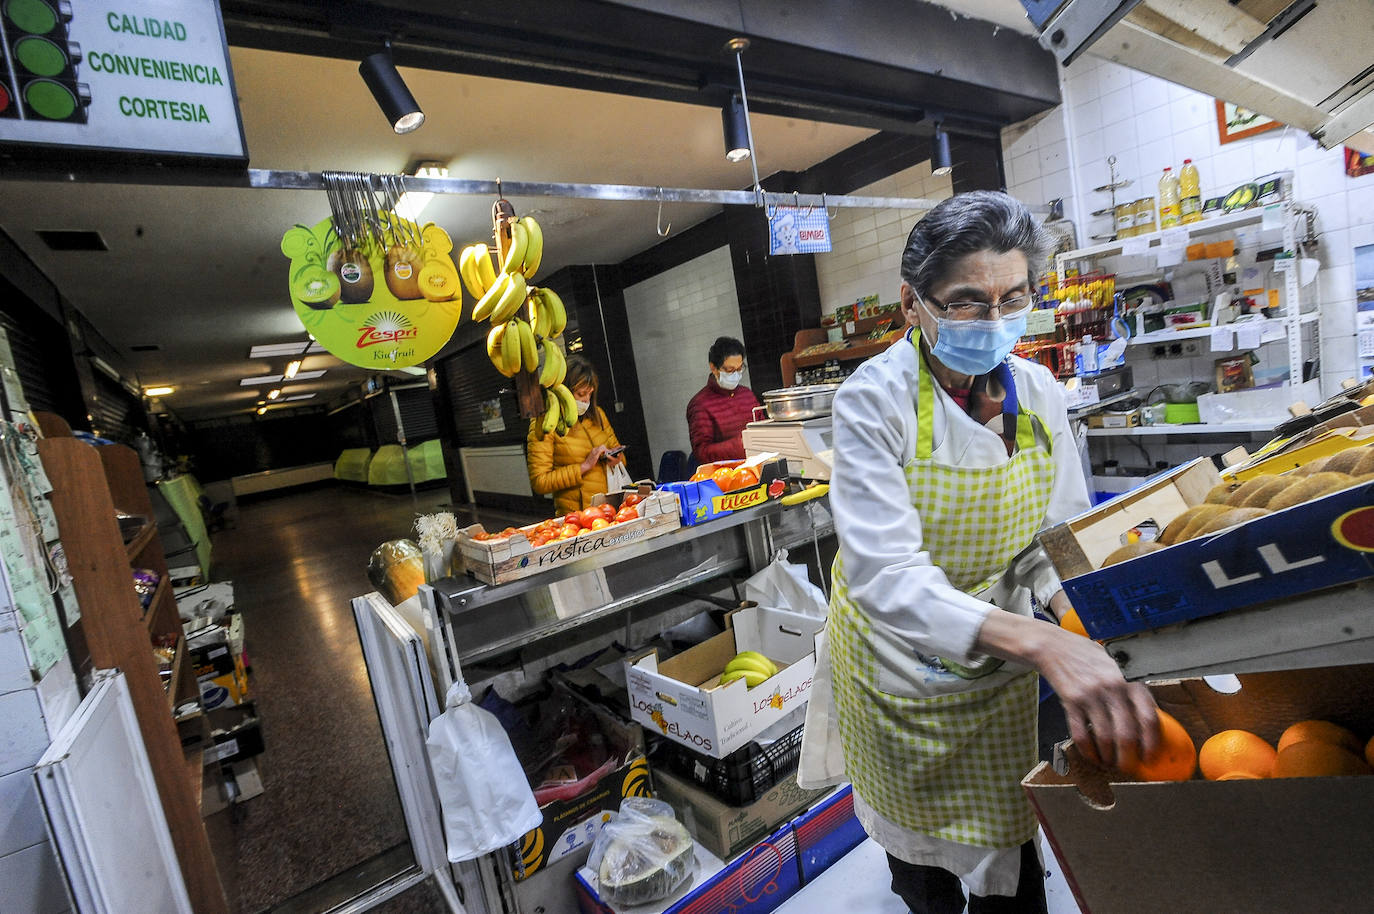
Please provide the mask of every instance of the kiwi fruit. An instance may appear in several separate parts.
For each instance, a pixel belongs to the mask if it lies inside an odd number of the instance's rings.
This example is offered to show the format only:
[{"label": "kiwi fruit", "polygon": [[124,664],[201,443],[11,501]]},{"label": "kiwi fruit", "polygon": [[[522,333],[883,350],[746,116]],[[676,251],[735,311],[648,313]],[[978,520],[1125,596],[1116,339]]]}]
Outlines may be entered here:
[{"label": "kiwi fruit", "polygon": [[1302,465],[1293,470],[1292,474],[1298,476],[1309,476],[1322,471],[1330,456],[1317,458]]},{"label": "kiwi fruit", "polygon": [[1330,456],[1323,468],[1323,471],[1351,474],[1364,455],[1361,448],[1351,447]]},{"label": "kiwi fruit", "polygon": [[1204,500],[1205,503],[1220,504],[1226,504],[1230,496],[1242,484],[1234,481],[1226,482],[1225,481],[1218,484],[1211,489]]},{"label": "kiwi fruit", "polygon": [[1260,507],[1241,507],[1230,509],[1220,514],[1215,515],[1201,526],[1194,536],[1201,536],[1218,532],[1237,525],[1271,514],[1270,510]]},{"label": "kiwi fruit", "polygon": [[1236,507],[1240,507],[1252,505],[1263,507],[1272,495],[1289,483],[1276,475],[1264,474],[1248,479],[1228,497],[1226,504]]},{"label": "kiwi fruit", "polygon": [[1374,473],[1374,445],[1367,445],[1358,449],[1362,452],[1359,460],[1348,472],[1352,475],[1359,477]]},{"label": "kiwi fruit", "polygon": [[1156,551],[1164,547],[1157,542],[1149,541],[1139,541],[1118,548],[1107,556],[1098,568],[1105,568]]},{"label": "kiwi fruit", "polygon": [[1323,471],[1309,476],[1297,483],[1284,489],[1276,494],[1265,507],[1272,511],[1279,511],[1322,496],[1346,487],[1355,481],[1354,477],[1347,474]]},{"label": "kiwi fruit", "polygon": [[1226,505],[1205,503],[1188,508],[1169,522],[1162,531],[1157,541],[1164,546],[1169,546],[1181,541],[1185,538],[1183,534],[1189,525],[1200,518],[1206,517],[1227,509]]}]

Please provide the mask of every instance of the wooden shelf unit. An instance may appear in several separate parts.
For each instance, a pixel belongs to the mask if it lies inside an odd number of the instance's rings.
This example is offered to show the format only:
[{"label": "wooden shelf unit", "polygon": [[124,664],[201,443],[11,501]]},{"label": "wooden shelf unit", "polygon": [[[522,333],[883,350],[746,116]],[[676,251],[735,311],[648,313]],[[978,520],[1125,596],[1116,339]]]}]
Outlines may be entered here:
[{"label": "wooden shelf unit", "polygon": [[[94,667],[123,669],[168,826],[193,908],[204,914],[228,914],[228,907],[200,811],[200,768],[192,784],[192,759],[183,749],[172,708],[198,692],[160,540],[152,523],[125,545],[116,520],[116,512],[154,517],[137,453],[122,445],[93,446],[71,437],[48,437],[39,440],[39,454],[53,489],[51,500],[82,615],[79,623]],[[151,635],[176,634],[178,657],[171,682],[165,689],[152,648]],[[146,616],[133,586],[132,568],[147,568],[162,576]],[[41,429],[58,428],[39,417]]]},{"label": "wooden shelf unit", "polygon": [[[794,386],[796,382],[796,370],[822,365],[829,361],[851,361],[867,359],[884,351],[893,344],[894,340],[874,341],[863,339],[850,339],[846,348],[804,356],[797,354],[810,346],[828,342],[827,330],[821,328],[811,328],[795,332],[793,350],[780,356],[780,365],[784,386]],[[876,324],[877,319],[866,319]],[[895,326],[900,315],[893,321]]]}]

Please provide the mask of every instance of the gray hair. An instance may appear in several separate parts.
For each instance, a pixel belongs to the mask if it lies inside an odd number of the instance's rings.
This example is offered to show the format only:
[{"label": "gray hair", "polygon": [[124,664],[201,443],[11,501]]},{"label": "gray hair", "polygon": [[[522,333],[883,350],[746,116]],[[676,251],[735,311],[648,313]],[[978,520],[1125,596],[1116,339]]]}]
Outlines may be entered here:
[{"label": "gray hair", "polygon": [[1023,204],[1005,192],[980,190],[958,194],[942,201],[929,211],[913,227],[902,255],[900,277],[923,296],[944,277],[954,262],[970,254],[985,250],[1001,253],[1018,250],[1026,256],[1030,270],[1029,279],[1033,287],[1051,247],[1051,239]]}]

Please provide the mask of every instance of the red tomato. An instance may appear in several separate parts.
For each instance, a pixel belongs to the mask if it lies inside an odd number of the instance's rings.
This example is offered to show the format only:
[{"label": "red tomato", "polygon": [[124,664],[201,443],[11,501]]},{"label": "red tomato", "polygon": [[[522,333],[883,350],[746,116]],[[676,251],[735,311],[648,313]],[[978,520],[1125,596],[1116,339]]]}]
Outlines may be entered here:
[{"label": "red tomato", "polygon": [[602,513],[598,507],[589,507],[579,512],[578,522],[581,527],[589,528],[594,521],[603,517]]},{"label": "red tomato", "polygon": [[638,518],[639,514],[634,506],[625,506],[618,511],[614,519],[616,523],[620,523]]},{"label": "red tomato", "polygon": [[576,524],[565,524],[559,531],[557,535],[557,539],[566,539],[574,537],[581,532],[580,526]]},{"label": "red tomato", "polygon": [[759,484],[760,478],[755,469],[742,467],[731,471],[730,484],[730,490],[750,488]]},{"label": "red tomato", "polygon": [[530,545],[534,548],[542,547],[549,542],[549,537],[547,533],[539,532],[541,533],[535,533],[530,539]]},{"label": "red tomato", "polygon": [[637,493],[628,493],[622,499],[620,507],[622,509],[636,505],[642,500],[642,496]]},{"label": "red tomato", "polygon": [[719,487],[723,491],[729,491],[731,487],[731,480],[735,471],[729,467],[722,466],[715,470],[712,475],[712,479]]},{"label": "red tomato", "polygon": [[611,524],[611,522],[605,518],[599,518],[592,522],[590,529],[593,531],[597,531],[608,528]]},{"label": "red tomato", "polygon": [[564,516],[562,521],[564,525],[572,525],[578,527],[582,527],[582,520],[580,512],[571,512]]},{"label": "red tomato", "polygon": [[616,512],[616,507],[609,503],[604,503],[597,507],[603,518],[609,520],[613,518]]}]

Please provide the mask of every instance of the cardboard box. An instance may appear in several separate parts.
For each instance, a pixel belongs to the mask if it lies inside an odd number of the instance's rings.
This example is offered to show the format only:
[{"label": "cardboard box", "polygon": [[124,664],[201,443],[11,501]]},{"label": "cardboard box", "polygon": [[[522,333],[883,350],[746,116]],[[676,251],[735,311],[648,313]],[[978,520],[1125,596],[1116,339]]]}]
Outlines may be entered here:
[{"label": "cardboard box", "polygon": [[[528,537],[536,525],[519,528],[521,532],[501,540],[476,540],[472,536],[483,531],[481,525],[473,525],[459,532],[458,545],[466,571],[487,584],[499,584],[520,579],[585,558],[601,550],[610,549],[668,533],[682,525],[677,495],[672,492],[652,491],[636,506],[640,516],[636,519],[612,525],[600,531],[587,533],[565,540],[554,541],[540,547],[532,546]],[[593,497],[593,505],[609,502],[617,506],[625,493],[617,492]]]},{"label": "cardboard box", "polygon": [[[720,759],[741,747],[808,699],[815,665],[815,639],[824,627],[824,620],[779,609],[752,606],[728,614],[726,631],[659,664],[657,649],[629,660],[627,677],[632,719],[705,755]],[[761,652],[780,667],[779,672],[752,689],[741,678],[722,686],[717,682],[726,664],[743,649]]]},{"label": "cardboard box", "polygon": [[794,819],[792,823],[798,846],[798,858],[802,884],[806,885],[868,837],[855,815],[852,787],[844,785],[807,812]]},{"label": "cardboard box", "polygon": [[637,726],[624,722],[607,711],[587,701],[565,686],[559,685],[559,692],[571,696],[594,716],[613,751],[622,752],[620,764],[573,799],[551,801],[540,807],[543,817],[543,823],[520,838],[520,854],[514,861],[514,874],[517,881],[527,878],[549,865],[575,854],[586,855],[608,812],[618,810],[622,797],[652,795],[652,782],[649,765],[645,756],[642,730]]},{"label": "cardboard box", "polygon": [[1152,519],[1161,528],[1186,507],[1203,502],[1206,477],[1217,475],[1205,459],[1043,533],[1040,537],[1087,632],[1099,641],[1374,577],[1374,482],[1364,483],[1254,520],[1098,570],[1102,558],[1122,542],[1119,534]]},{"label": "cardboard box", "polygon": [[241,762],[260,754],[265,750],[260,720],[251,704],[243,704],[232,707],[223,707],[206,712],[211,731],[212,744],[203,751],[202,762],[204,766]]},{"label": "cardboard box", "polygon": [[[761,484],[750,488],[725,492],[712,480],[664,483],[662,490],[674,492],[679,496],[682,526],[691,526],[728,516],[734,512],[759,505],[782,496],[785,492],[786,461],[782,459],[770,459],[757,465]],[[748,465],[751,461],[745,461],[741,466]]]},{"label": "cardboard box", "polygon": [[[1374,886],[1374,835],[1368,825],[1368,811],[1374,808],[1374,777],[1294,778],[1215,782],[1107,783],[1093,769],[1075,766],[1064,776],[1042,762],[1022,783],[1082,910],[1098,914],[1139,914],[1142,910],[1203,914],[1270,912],[1367,911]],[[1328,719],[1351,727],[1366,738],[1374,729],[1374,665],[1240,675],[1242,689],[1234,695],[1218,694],[1199,679],[1154,685],[1155,701],[1181,721],[1199,746],[1208,735],[1227,728],[1248,729],[1273,743],[1286,725],[1303,718]]]},{"label": "cardboard box", "polygon": [[1141,413],[1139,409],[1126,412],[1117,412],[1105,411],[1091,414],[1087,418],[1087,425],[1091,428],[1133,428],[1141,425]]},{"label": "cardboard box", "polygon": [[250,699],[250,692],[246,676],[240,665],[235,670],[226,674],[203,678],[198,681],[203,707],[208,711],[242,704]]},{"label": "cardboard box", "polygon": [[736,860],[726,864],[698,843],[696,850],[697,872],[664,901],[618,911],[597,896],[595,874],[583,867],[576,875],[579,911],[583,914],[667,914],[768,914],[797,892],[800,887],[794,834],[789,826],[783,826]]},{"label": "cardboard box", "polygon": [[830,789],[807,790],[798,786],[795,773],[788,775],[756,801],[745,806],[731,806],[687,780],[659,770],[656,774],[657,797],[671,804],[684,824],[698,841],[724,860],[749,847],[825,795]]}]

